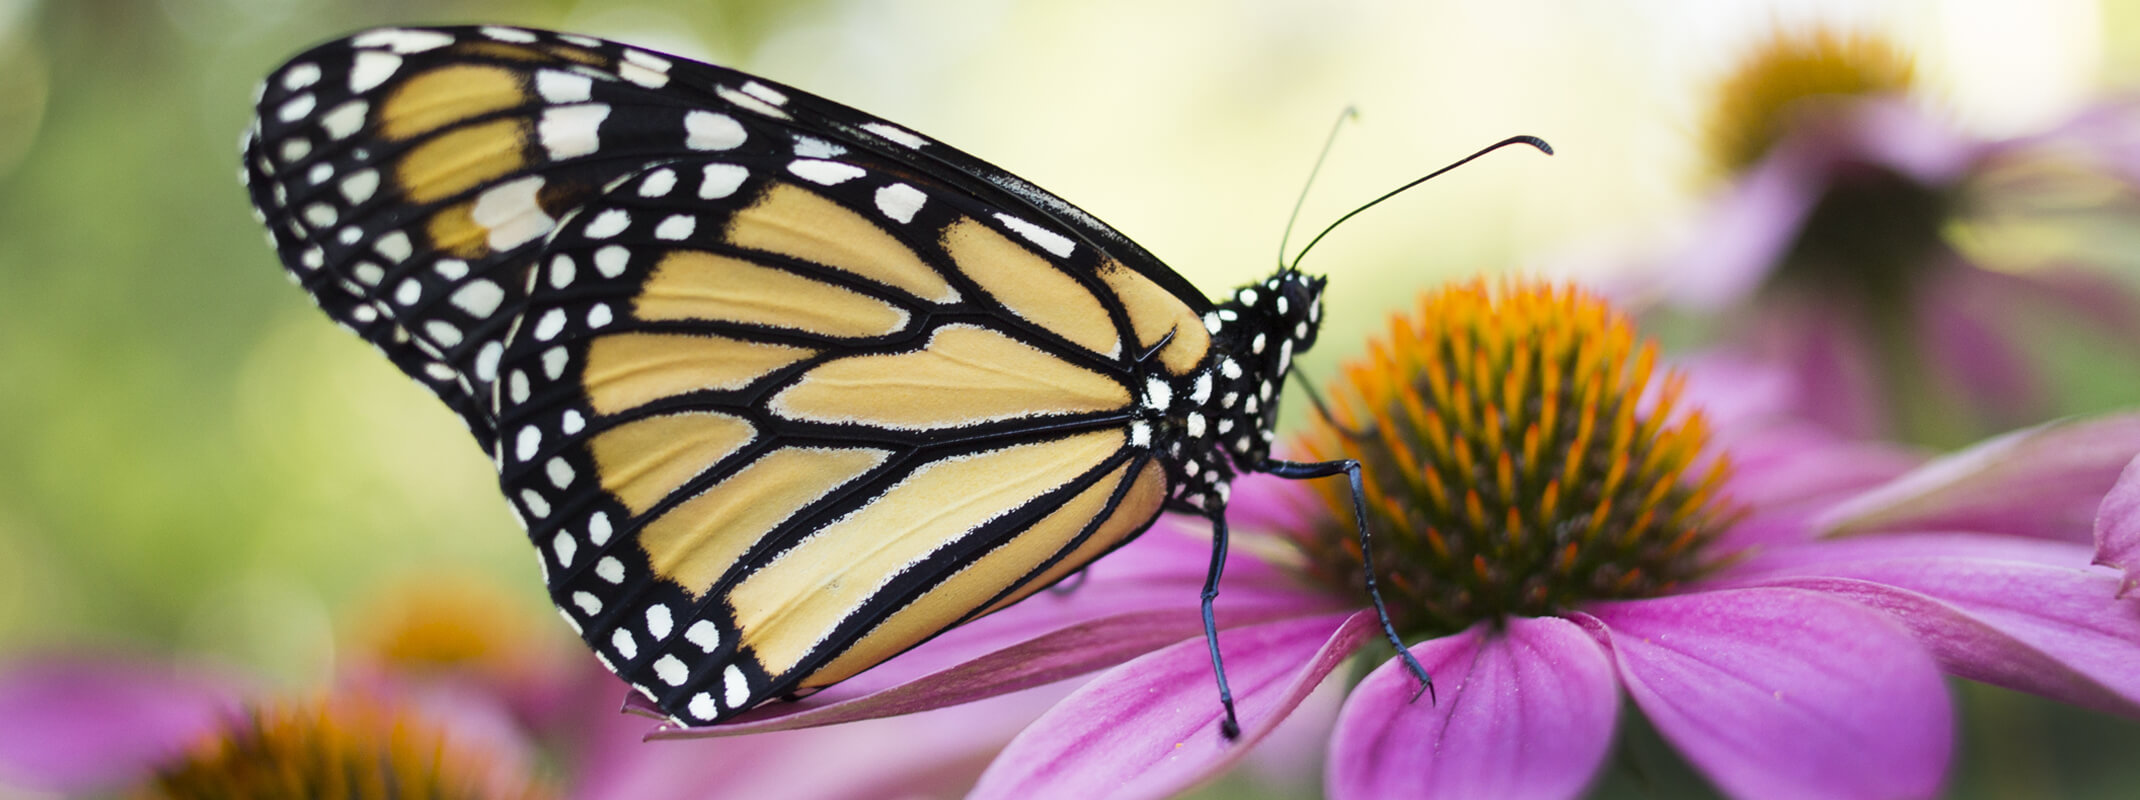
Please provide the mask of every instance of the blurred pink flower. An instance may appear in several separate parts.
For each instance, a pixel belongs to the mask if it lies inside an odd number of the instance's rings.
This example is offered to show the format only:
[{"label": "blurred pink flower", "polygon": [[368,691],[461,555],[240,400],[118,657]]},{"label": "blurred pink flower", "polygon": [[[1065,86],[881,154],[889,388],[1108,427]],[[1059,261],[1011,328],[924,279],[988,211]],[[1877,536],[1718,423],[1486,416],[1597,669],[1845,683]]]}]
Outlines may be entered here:
[{"label": "blurred pink flower", "polygon": [[[1799,413],[1847,434],[1938,440],[2003,427],[2040,415],[2044,400],[2038,367],[2023,353],[2024,324],[2047,322],[2125,341],[2140,333],[2140,309],[2128,288],[2092,270],[2089,256],[2023,244],[2044,239],[2027,230],[2107,211],[2128,227],[2135,218],[2134,190],[2140,187],[2140,104],[2107,101],[2044,133],[2012,138],[1976,137],[1909,97],[1907,66],[1877,42],[1816,37],[1785,40],[1756,54],[1725,89],[1747,95],[1746,85],[1764,86],[1757,102],[1720,96],[1717,129],[1755,128],[1715,137],[1738,143],[1712,157],[1734,173],[1677,242],[1647,262],[1629,295],[1716,317],[1747,352],[1791,366],[1799,375]],[[1902,77],[1823,87],[1803,50],[1826,46],[1820,66],[1834,74],[1902,72]],[[2080,196],[2099,197],[2086,208],[2058,207]]]}]

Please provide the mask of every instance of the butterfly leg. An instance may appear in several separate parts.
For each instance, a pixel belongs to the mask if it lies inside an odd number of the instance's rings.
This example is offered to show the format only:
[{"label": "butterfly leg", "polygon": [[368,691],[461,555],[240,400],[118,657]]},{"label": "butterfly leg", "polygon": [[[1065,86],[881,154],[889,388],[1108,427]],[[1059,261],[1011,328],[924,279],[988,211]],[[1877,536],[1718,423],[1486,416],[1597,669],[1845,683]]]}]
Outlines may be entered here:
[{"label": "butterfly leg", "polygon": [[1229,534],[1222,509],[1206,512],[1213,525],[1213,543],[1212,556],[1202,594],[1201,609],[1202,621],[1225,716],[1221,723],[1221,733],[1228,741],[1237,738],[1240,732],[1232,696],[1222,661],[1213,607],[1229,546]]},{"label": "butterfly leg", "polygon": [[1059,582],[1048,589],[1051,594],[1058,596],[1068,596],[1074,593],[1083,586],[1089,577],[1089,569],[1081,569],[1065,580]]},{"label": "butterfly leg", "polygon": [[1333,476],[1342,473],[1348,476],[1367,589],[1385,635],[1407,667],[1421,683],[1421,690],[1413,696],[1423,693],[1434,699],[1432,678],[1413,655],[1397,633],[1378,589],[1365,508],[1363,476],[1359,461],[1350,459],[1324,462],[1296,462],[1268,459],[1256,471],[1288,479],[1309,479]]}]

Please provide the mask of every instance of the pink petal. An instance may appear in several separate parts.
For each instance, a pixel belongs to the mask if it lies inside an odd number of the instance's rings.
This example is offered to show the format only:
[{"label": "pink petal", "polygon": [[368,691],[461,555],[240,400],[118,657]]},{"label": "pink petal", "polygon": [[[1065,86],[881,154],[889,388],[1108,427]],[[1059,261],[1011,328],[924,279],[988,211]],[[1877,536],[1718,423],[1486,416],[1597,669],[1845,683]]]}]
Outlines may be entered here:
[{"label": "pink petal", "polygon": [[1809,592],[1784,589],[1735,589],[1601,605],[1589,620],[1594,633],[1611,648],[1622,683],[1656,728],[1728,795],[1755,797],[1889,798],[1934,796],[1953,748],[1952,711],[1935,662],[1886,615]]},{"label": "pink petal", "polygon": [[1360,611],[1346,616],[1326,615],[1233,629],[1221,635],[1228,676],[1243,727],[1239,739],[1227,742],[1219,732],[1220,711],[1206,644],[1199,636],[1113,668],[1079,689],[1013,740],[982,777],[971,798],[1126,798],[1171,796],[1211,778],[1246,754],[1362,642],[1380,633],[1372,612]]},{"label": "pink petal", "polygon": [[[839,684],[793,703],[770,703],[723,724],[693,728],[669,728],[653,735],[658,738],[725,736],[825,725],[936,709],[1047,684],[1095,671],[1202,633],[1199,600],[1210,544],[1178,531],[1157,526],[1133,544],[1091,566],[1091,577],[1067,594],[1042,592],[1008,609],[954,629],[925,644]],[[1221,627],[1248,625],[1331,610],[1341,603],[1309,592],[1238,546],[1229,562],[1216,610]]]},{"label": "pink petal", "polygon": [[1980,291],[1974,277],[1990,272],[1953,256],[1949,262],[1939,265],[1938,279],[1921,288],[1919,323],[1924,350],[1937,363],[1934,374],[1943,380],[1942,387],[1967,399],[1966,408],[2003,427],[2030,418],[2030,412],[2043,404],[2036,371],[2004,325],[2017,315],[2011,313],[2011,297],[1989,296]]},{"label": "pink petal", "polygon": [[2140,451],[2140,412],[2052,422],[1995,438],[1935,460],[1908,474],[1836,505],[1823,515],[1822,526],[1832,535],[1904,530],[1964,530],[2080,541],[2087,536],[2098,505],[2129,461]]},{"label": "pink petal", "polygon": [[2118,569],[2124,573],[2117,590],[2118,597],[2127,597],[2140,583],[2140,575],[2136,575],[2136,568],[2140,568],[2140,458],[2135,458],[2124,470],[2097,510],[2094,528],[2096,550],[2093,563]]},{"label": "pink petal", "polygon": [[1796,587],[1832,594],[1890,614],[1908,627],[1949,673],[2105,711],[2140,717],[2140,621],[2140,599],[2115,599],[2118,576],[2086,566],[2090,551],[2083,545],[1999,536],[1923,534],[1869,537],[1804,548],[1804,555],[1764,554],[1747,565],[1749,583]]},{"label": "pink petal", "polygon": [[1610,746],[1619,702],[1611,665],[1596,641],[1567,620],[1515,618],[1501,633],[1481,633],[1479,628],[1416,645],[1412,652],[1437,679],[1438,702],[1412,701],[1418,687],[1400,661],[1391,658],[1354,689],[1342,711],[1326,776],[1329,796],[1338,800],[1434,797],[1548,798],[1577,796],[1592,779]]},{"label": "pink petal", "polygon": [[76,657],[19,662],[0,669],[0,784],[77,794],[143,779],[237,712],[237,690],[232,682],[198,674],[183,674],[169,666],[122,658]]}]

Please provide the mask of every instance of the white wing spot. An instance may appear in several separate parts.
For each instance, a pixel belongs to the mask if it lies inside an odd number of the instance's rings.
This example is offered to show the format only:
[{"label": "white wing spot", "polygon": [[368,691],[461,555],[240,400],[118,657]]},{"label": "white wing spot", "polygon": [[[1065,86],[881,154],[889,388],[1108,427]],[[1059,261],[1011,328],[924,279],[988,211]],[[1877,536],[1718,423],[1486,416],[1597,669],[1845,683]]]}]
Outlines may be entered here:
[{"label": "white wing spot", "polygon": [[598,273],[607,278],[615,278],[622,274],[629,264],[630,251],[622,245],[608,245],[596,251],[593,258]]},{"label": "white wing spot", "polygon": [[550,284],[553,288],[560,289],[567,288],[573,281],[576,276],[576,262],[567,255],[560,254],[551,261],[549,274]]},{"label": "white wing spot", "polygon": [[871,122],[860,126],[865,130],[869,131],[908,148],[919,148],[927,144],[927,140],[920,136],[911,132],[886,123],[878,122]]},{"label": "white wing spot", "polygon": [[347,176],[340,184],[340,190],[352,205],[360,204],[371,198],[381,182],[377,170],[366,169]]},{"label": "white wing spot", "polygon": [[[590,520],[590,536],[597,545],[607,541],[610,531],[606,515],[598,511]],[[585,424],[583,416],[577,410],[566,410],[561,417],[560,430],[567,435],[574,435],[581,431]]]},{"label": "white wing spot", "polygon": [[304,213],[306,221],[316,228],[325,228],[334,224],[338,217],[336,210],[330,205],[323,203],[314,203],[307,207]]},{"label": "white wing spot", "polygon": [[537,323],[534,329],[534,335],[538,340],[547,341],[553,338],[563,330],[566,320],[565,312],[561,309],[553,308],[544,313]]},{"label": "white wing spot", "polygon": [[714,700],[709,693],[699,692],[692,697],[688,703],[687,712],[697,719],[702,720],[712,720],[717,714],[718,710]]},{"label": "white wing spot", "polygon": [[320,184],[331,178],[334,173],[334,167],[331,163],[321,162],[312,166],[307,172],[306,178],[309,183]]},{"label": "white wing spot", "polygon": [[[589,518],[588,527],[590,541],[598,546],[605,544],[613,533],[607,513],[598,511],[591,514]],[[566,424],[566,431],[568,435],[576,432],[576,425]],[[577,418],[577,412],[567,411],[568,418]]]},{"label": "white wing spot", "polygon": [[560,567],[570,567],[577,550],[577,543],[568,532],[560,531],[553,540],[553,550]]},{"label": "white wing spot", "polygon": [[569,355],[565,348],[561,346],[557,346],[545,351],[541,358],[543,371],[546,377],[553,380],[560,378],[568,361]]},{"label": "white wing spot", "polygon": [[539,137],[553,162],[591,154],[599,150],[599,126],[609,115],[611,108],[606,104],[583,104],[546,109],[538,126]]},{"label": "white wing spot", "polygon": [[285,89],[294,91],[312,85],[321,77],[322,72],[317,64],[307,62],[290,67],[284,74],[282,83]]},{"label": "white wing spot", "polygon": [[[613,237],[625,231],[630,225],[630,214],[622,209],[609,209],[600,213],[583,228],[583,236],[597,239]],[[604,273],[610,277],[614,277],[614,273]],[[599,269],[600,259],[598,254],[597,263]]]},{"label": "white wing spot", "polygon": [[601,328],[613,321],[613,312],[607,304],[597,304],[588,312],[587,325],[591,328]]},{"label": "white wing spot", "polygon": [[812,182],[829,186],[838,184],[866,174],[862,168],[846,163],[813,159],[798,159],[787,166],[790,172]]},{"label": "white wing spot", "polygon": [[425,51],[451,44],[455,39],[450,35],[441,32],[401,29],[379,29],[360,34],[351,40],[352,45],[358,47],[383,47],[405,54]]},{"label": "white wing spot", "polygon": [[689,237],[695,229],[696,221],[692,215],[686,214],[676,214],[666,218],[656,226],[654,233],[656,238],[674,241],[679,241]]},{"label": "white wing spot", "polygon": [[478,351],[474,366],[476,378],[487,383],[495,380],[499,363],[503,350],[503,345],[496,341],[491,341],[484,344]]},{"label": "white wing spot", "polygon": [[505,251],[543,237],[555,228],[556,220],[539,206],[538,195],[545,182],[541,176],[529,175],[491,188],[478,196],[470,212],[472,221],[488,229],[488,244],[495,251]]},{"label": "white wing spot", "polygon": [[546,517],[551,510],[547,500],[539,493],[532,489],[523,489],[521,493],[522,505],[530,516],[540,519]]},{"label": "white wing spot", "polygon": [[397,288],[395,295],[395,300],[399,305],[406,306],[412,305],[422,298],[422,285],[420,281],[414,278],[406,278]]},{"label": "white wing spot", "polygon": [[784,105],[788,99],[784,94],[757,81],[751,81],[746,83],[741,87],[741,91],[772,105]]},{"label": "white wing spot", "polygon": [[530,460],[538,454],[541,445],[542,437],[540,429],[531,425],[522,428],[516,437],[515,454],[516,460],[525,462]]},{"label": "white wing spot", "polygon": [[699,197],[703,199],[718,199],[728,197],[734,193],[748,176],[748,171],[744,166],[733,164],[709,164],[704,167],[703,180],[699,190]]},{"label": "white wing spot", "polygon": [[560,105],[583,102],[591,98],[592,79],[587,76],[553,70],[542,70],[537,72],[535,83],[537,92],[546,102]]},{"label": "white wing spot", "polygon": [[723,673],[724,685],[724,698],[727,706],[731,708],[739,708],[749,700],[749,688],[747,679],[738,666],[730,664]]},{"label": "white wing spot", "polygon": [[349,88],[354,93],[362,94],[383,84],[392,78],[404,62],[400,56],[390,53],[374,51],[362,51],[355,56],[349,75]]},{"label": "white wing spot", "polygon": [[885,216],[903,224],[911,222],[915,215],[923,206],[927,198],[923,192],[907,184],[899,183],[880,188],[875,195],[875,201],[878,208]]},{"label": "white wing spot", "polygon": [[701,619],[695,622],[687,628],[684,634],[685,639],[698,647],[702,650],[709,653],[713,652],[719,647],[721,636],[719,628],[710,621]]},{"label": "white wing spot", "polygon": [[1060,258],[1068,258],[1074,250],[1074,242],[1069,238],[1048,230],[1026,220],[1008,214],[998,213],[993,215],[1005,225],[1044,250]]},{"label": "white wing spot", "polygon": [[441,320],[433,320],[425,323],[425,332],[428,337],[442,347],[450,348],[459,344],[462,339],[462,333],[460,329],[451,323]]},{"label": "white wing spot", "polygon": [[625,660],[630,660],[635,658],[637,654],[636,642],[627,629],[617,628],[613,634],[611,642],[614,650]]},{"label": "white wing spot", "polygon": [[496,312],[505,297],[503,289],[497,283],[484,279],[478,279],[465,285],[451,296],[451,302],[477,319],[486,319]]},{"label": "white wing spot", "polygon": [[434,263],[434,271],[442,277],[450,281],[456,281],[469,274],[469,266],[466,261],[458,259],[442,259]]},{"label": "white wing spot", "polygon": [[509,396],[512,403],[517,404],[525,403],[531,395],[531,387],[526,372],[521,370],[514,370],[508,377]]},{"label": "white wing spot", "polygon": [[320,117],[319,124],[329,137],[337,140],[347,138],[361,129],[369,110],[368,103],[362,100],[350,100],[339,105]]},{"label": "white wing spot", "polygon": [[596,564],[595,571],[597,576],[610,583],[621,583],[625,576],[625,571],[620,561],[613,557],[605,556]]},{"label": "white wing spot", "polygon": [[1146,407],[1156,410],[1165,410],[1171,403],[1171,388],[1163,379],[1156,377],[1148,378],[1145,401]]},{"label": "white wing spot", "polygon": [[815,158],[824,159],[833,158],[846,153],[847,148],[822,139],[801,135],[794,135],[794,152],[796,156],[803,158]]},{"label": "white wing spot", "polygon": [[311,145],[309,140],[301,138],[292,138],[284,141],[281,146],[280,153],[282,160],[287,164],[293,163],[303,158],[310,153]]},{"label": "white wing spot", "polygon": [[589,592],[577,591],[572,594],[572,602],[587,616],[593,616],[600,613],[602,605],[597,597]]},{"label": "white wing spot", "polygon": [[720,99],[762,115],[779,119],[788,119],[789,115],[776,106],[756,97],[726,86],[715,86],[715,93]]},{"label": "white wing spot", "polygon": [[657,678],[669,686],[680,686],[688,676],[688,670],[681,660],[672,655],[665,655],[655,661],[653,667]]},{"label": "white wing spot", "polygon": [[563,489],[568,488],[576,477],[576,471],[561,457],[553,457],[546,465],[546,473],[556,488]]},{"label": "white wing spot", "polygon": [[670,78],[664,71],[653,69],[643,65],[626,61],[618,65],[617,70],[619,76],[632,83],[649,88],[658,89],[666,85]]},{"label": "white wing spot", "polygon": [[673,618],[669,607],[660,603],[656,603],[649,606],[646,611],[647,629],[650,635],[657,640],[667,639],[673,628]]},{"label": "white wing spot", "polygon": [[384,279],[384,269],[379,265],[369,261],[359,263],[352,268],[352,275],[360,282],[368,286],[376,286]]},{"label": "white wing spot", "polygon": [[281,122],[295,122],[309,115],[315,109],[317,98],[309,92],[295,96],[278,107],[277,116]]},{"label": "white wing spot", "polygon": [[695,150],[728,150],[742,145],[748,137],[742,125],[730,116],[715,112],[699,110],[687,113],[685,117],[686,146]]},{"label": "white wing spot", "polygon": [[675,170],[664,168],[648,174],[642,181],[639,188],[639,196],[653,198],[665,196],[673,190],[677,182]]},{"label": "white wing spot", "polygon": [[482,34],[496,40],[520,43],[532,43],[538,41],[538,37],[532,32],[520,29],[494,26],[485,26],[479,29]]}]

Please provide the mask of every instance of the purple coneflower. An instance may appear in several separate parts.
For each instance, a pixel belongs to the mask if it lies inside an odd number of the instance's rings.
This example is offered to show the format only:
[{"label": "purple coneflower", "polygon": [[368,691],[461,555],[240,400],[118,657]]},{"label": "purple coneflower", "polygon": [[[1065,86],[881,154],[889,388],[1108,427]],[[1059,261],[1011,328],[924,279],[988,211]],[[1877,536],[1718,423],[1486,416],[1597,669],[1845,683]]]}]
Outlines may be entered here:
[{"label": "purple coneflower", "polygon": [[[1306,439],[1311,456],[1359,458],[1365,465],[1380,581],[1400,632],[1437,681],[1431,700],[1386,651],[1366,599],[1345,490],[1268,480],[1243,481],[1235,496],[1242,534],[1220,603],[1226,661],[1245,730],[1238,742],[1221,739],[1209,665],[1188,599],[1204,573],[1204,536],[1165,524],[1099,565],[1071,598],[1043,597],[972,624],[816,698],[761,710],[738,726],[672,733],[714,735],[845,720],[954,702],[1119,661],[1043,715],[1000,755],[975,790],[978,797],[1162,797],[1200,783],[1237,761],[1332,673],[1363,654],[1378,664],[1348,691],[1330,743],[1326,785],[1332,797],[1567,797],[1588,786],[1608,751],[1624,695],[1699,770],[1732,796],[1921,797],[1936,794],[1952,753],[1953,719],[1942,671],[2129,715],[2140,714],[2140,604],[2116,598],[2119,579],[2076,542],[2119,467],[2140,448],[2140,420],[2116,417],[2030,431],[1948,459],[1926,463],[1886,447],[1849,443],[1808,425],[1754,425],[1761,382],[1723,363],[1660,377],[1654,354],[1622,316],[1582,291],[1509,281],[1437,290],[1345,373],[1336,422]],[[2028,487],[2058,482],[2058,493],[1985,491],[1985,475]],[[2077,460],[2051,442],[2093,440],[2103,452]]]},{"label": "purple coneflower", "polygon": [[2075,239],[2072,218],[2114,210],[2131,219],[2133,207],[2103,200],[2130,194],[2140,166],[2127,142],[2140,117],[2129,104],[2103,104],[2044,134],[2000,140],[1970,135],[1911,95],[1917,79],[1909,57],[1874,37],[1818,31],[1782,34],[1754,51],[1718,87],[1706,134],[1710,163],[1728,181],[1681,243],[1655,263],[1653,292],[1679,307],[1717,313],[1739,343],[1799,372],[1799,413],[1846,433],[1951,442],[2031,417],[2042,404],[2037,371],[2024,352],[2023,325],[2055,321],[2076,334],[2130,338],[2140,327],[2129,291],[2082,268],[2092,259],[2072,248],[2045,247],[2047,227]]}]

